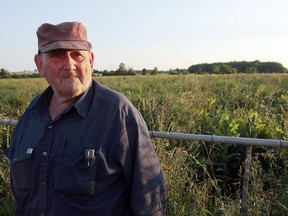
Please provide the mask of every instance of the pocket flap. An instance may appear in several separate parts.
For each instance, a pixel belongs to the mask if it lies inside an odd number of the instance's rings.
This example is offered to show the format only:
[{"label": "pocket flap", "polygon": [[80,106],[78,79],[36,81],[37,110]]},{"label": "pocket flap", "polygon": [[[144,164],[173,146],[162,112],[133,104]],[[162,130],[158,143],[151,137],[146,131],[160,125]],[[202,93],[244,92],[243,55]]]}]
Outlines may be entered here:
[{"label": "pocket flap", "polygon": [[20,155],[14,157],[10,157],[12,158],[10,159],[12,163],[16,163],[24,160],[30,159],[32,156],[33,149],[29,148],[28,148],[26,152]]}]

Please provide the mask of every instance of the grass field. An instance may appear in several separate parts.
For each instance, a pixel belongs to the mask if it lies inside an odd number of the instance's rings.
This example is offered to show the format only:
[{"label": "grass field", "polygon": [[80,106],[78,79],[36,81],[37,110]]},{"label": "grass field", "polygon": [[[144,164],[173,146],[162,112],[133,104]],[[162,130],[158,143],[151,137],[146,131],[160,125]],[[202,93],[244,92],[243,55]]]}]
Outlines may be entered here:
[{"label": "grass field", "polygon": [[[174,75],[106,77],[94,77],[101,83],[126,95],[141,112],[150,130],[215,135],[287,140],[288,136],[288,74],[237,74],[235,75]],[[213,143],[191,142],[180,140],[152,139],[166,179],[168,192],[168,215],[241,215],[242,178],[245,158],[245,146]],[[249,175],[250,179],[247,208],[247,215],[288,215],[288,189],[288,154],[287,149],[271,148],[258,146],[253,148],[252,168]],[[32,98],[44,89],[47,85],[43,79],[35,78],[31,79],[0,79],[0,119],[16,119],[20,117]],[[14,127],[5,127],[0,125],[1,140],[0,145],[0,215],[11,215],[14,210],[14,203],[9,187],[8,167],[9,163],[2,154],[3,149],[9,144],[10,135]]]}]

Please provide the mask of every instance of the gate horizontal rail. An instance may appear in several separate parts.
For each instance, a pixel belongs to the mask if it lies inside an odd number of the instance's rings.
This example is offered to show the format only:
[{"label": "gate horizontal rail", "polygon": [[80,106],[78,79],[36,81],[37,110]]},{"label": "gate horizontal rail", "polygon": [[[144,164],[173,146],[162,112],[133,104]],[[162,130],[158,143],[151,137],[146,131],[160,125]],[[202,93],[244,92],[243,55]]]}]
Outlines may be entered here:
[{"label": "gate horizontal rail", "polygon": [[6,120],[0,119],[0,124],[6,125],[9,126],[16,126],[18,122],[17,120]]},{"label": "gate horizontal rail", "polygon": [[[194,141],[210,142],[215,143],[237,144],[249,146],[254,146],[256,145],[274,147],[281,147],[288,148],[288,141],[284,140],[265,139],[255,138],[236,137],[226,136],[207,135],[197,134],[178,133],[172,132],[171,132],[170,132],[149,131],[150,138],[159,138],[174,139],[178,139]],[[14,126],[16,126],[18,122],[17,120],[6,120],[0,119],[0,124]]]},{"label": "gate horizontal rail", "polygon": [[217,143],[235,144],[239,144],[249,146],[253,146],[257,145],[275,147],[283,147],[287,148],[288,146],[288,141],[284,140],[263,139],[257,138],[234,137],[228,136],[203,135],[199,134],[192,134],[168,132],[164,132],[150,131],[150,136],[153,138],[157,138],[176,139],[180,139],[194,141],[199,141]]}]

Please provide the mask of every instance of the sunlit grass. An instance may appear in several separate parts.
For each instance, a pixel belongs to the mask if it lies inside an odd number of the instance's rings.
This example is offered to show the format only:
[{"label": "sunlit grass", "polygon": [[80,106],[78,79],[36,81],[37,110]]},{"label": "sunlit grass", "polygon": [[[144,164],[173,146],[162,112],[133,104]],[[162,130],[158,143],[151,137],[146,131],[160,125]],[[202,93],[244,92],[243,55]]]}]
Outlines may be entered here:
[{"label": "sunlit grass", "polygon": [[[286,140],[288,136],[288,74],[237,74],[235,75],[185,75],[174,76],[168,75],[144,76],[94,77],[99,82],[127,96],[142,114],[148,126],[149,130],[218,135],[276,139]],[[164,173],[167,184],[168,194],[168,210],[167,215],[240,215],[242,188],[243,163],[245,159],[245,147],[225,144],[192,142],[177,140],[154,139],[153,143]],[[286,215],[288,212],[287,208],[288,196],[287,150],[259,147],[254,147],[248,201],[248,215]],[[44,89],[47,85],[44,79],[35,78],[33,79],[0,79],[0,117],[17,119],[22,114],[32,98]],[[3,197],[0,201],[0,209],[14,209],[10,191],[5,189]],[[0,183],[2,188],[9,186],[8,169],[1,167],[2,174]],[[5,127],[1,126],[0,131],[2,135],[1,146],[7,143]],[[7,164],[2,156],[0,164]]]}]

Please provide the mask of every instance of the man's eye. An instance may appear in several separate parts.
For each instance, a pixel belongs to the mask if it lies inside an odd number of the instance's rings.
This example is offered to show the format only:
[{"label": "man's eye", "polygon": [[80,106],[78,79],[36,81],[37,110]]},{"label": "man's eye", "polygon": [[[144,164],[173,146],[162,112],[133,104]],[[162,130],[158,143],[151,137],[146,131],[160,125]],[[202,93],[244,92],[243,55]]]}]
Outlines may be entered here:
[{"label": "man's eye", "polygon": [[84,57],[80,52],[73,52],[72,54],[71,52],[71,57],[76,61],[81,61],[85,58]]}]

